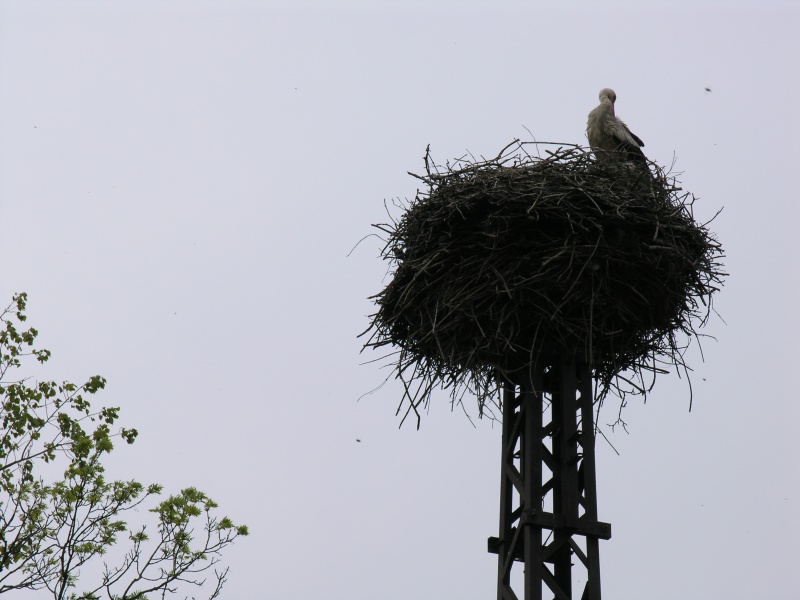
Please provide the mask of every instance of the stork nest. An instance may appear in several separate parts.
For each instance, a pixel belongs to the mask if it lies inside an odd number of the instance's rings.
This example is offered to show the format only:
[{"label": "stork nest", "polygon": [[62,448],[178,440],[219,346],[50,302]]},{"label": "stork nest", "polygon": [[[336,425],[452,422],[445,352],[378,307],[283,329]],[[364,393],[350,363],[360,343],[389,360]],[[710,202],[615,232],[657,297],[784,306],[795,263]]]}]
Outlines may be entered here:
[{"label": "stork nest", "polygon": [[722,285],[722,248],[705,225],[693,220],[694,196],[682,190],[675,178],[651,161],[647,167],[624,162],[595,160],[590,151],[579,146],[514,142],[491,160],[462,159],[438,168],[425,153],[426,175],[414,175],[428,186],[406,205],[400,219],[376,225],[386,242],[381,256],[391,264],[392,279],[373,299],[379,309],[372,316],[365,348],[395,347],[389,356],[394,373],[406,389],[398,411],[406,407],[404,419],[413,411],[419,427],[420,407],[427,406],[434,388],[449,388],[453,402],[461,403],[466,393],[476,394],[481,415],[492,400],[496,403],[500,378],[519,383],[521,373],[535,364],[567,353],[576,360],[591,364],[599,402],[612,390],[623,399],[629,394],[647,394],[659,374],[676,365],[685,368],[684,350],[710,316],[712,295]]}]

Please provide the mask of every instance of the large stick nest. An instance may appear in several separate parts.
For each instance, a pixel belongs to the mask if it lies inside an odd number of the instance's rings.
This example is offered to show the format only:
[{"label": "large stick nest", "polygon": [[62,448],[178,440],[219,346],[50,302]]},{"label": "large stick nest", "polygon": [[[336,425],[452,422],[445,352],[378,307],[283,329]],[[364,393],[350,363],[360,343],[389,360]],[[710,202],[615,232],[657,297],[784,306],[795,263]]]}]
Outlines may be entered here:
[{"label": "large stick nest", "polygon": [[704,225],[693,220],[692,206],[695,199],[658,165],[595,160],[587,149],[570,145],[534,145],[539,156],[531,155],[529,143],[514,142],[491,160],[460,159],[443,167],[435,167],[426,153],[426,174],[418,177],[427,185],[392,223],[376,225],[387,237],[381,256],[391,263],[392,280],[373,298],[379,308],[372,318],[366,347],[394,346],[390,364],[405,386],[406,416],[426,405],[434,388],[447,387],[456,403],[468,392],[476,394],[481,413],[496,393],[499,377],[516,383],[533,364],[567,354],[592,366],[599,401],[611,390],[621,395],[648,392],[656,374],[673,365],[684,366],[683,350],[709,316],[711,297],[722,283],[721,246]]}]

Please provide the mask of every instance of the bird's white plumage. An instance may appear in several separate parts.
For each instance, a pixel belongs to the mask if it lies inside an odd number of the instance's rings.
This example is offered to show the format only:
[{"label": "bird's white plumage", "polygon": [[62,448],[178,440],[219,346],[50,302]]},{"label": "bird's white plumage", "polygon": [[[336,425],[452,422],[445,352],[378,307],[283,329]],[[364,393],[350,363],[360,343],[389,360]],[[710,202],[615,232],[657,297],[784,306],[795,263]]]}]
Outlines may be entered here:
[{"label": "bird's white plumage", "polygon": [[616,96],[615,92],[609,88],[605,88],[599,92],[600,104],[589,113],[586,132],[589,144],[596,157],[601,160],[622,160],[647,161],[641,149],[644,145],[641,139],[630,131],[623,121],[616,117],[614,107]]}]

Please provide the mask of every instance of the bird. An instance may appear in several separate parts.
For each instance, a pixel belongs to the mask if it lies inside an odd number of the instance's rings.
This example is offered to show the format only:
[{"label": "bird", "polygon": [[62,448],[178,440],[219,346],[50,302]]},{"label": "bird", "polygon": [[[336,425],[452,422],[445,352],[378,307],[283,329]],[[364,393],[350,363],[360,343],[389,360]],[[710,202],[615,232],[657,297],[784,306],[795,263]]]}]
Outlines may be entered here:
[{"label": "bird", "polygon": [[600,104],[589,113],[586,132],[590,147],[598,160],[613,160],[639,163],[647,165],[647,160],[641,149],[644,145],[641,139],[630,131],[623,121],[616,117],[614,107],[616,99],[616,94],[611,88],[603,88],[599,94]]}]

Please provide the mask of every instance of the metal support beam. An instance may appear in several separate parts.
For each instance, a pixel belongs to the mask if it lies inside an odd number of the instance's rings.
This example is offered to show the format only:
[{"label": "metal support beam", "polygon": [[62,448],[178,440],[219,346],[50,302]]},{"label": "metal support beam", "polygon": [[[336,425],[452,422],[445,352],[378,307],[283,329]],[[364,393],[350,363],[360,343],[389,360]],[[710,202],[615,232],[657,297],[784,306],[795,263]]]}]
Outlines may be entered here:
[{"label": "metal support beam", "polygon": [[[539,365],[514,382],[506,382],[503,390],[502,457],[499,538],[489,538],[489,551],[498,554],[497,600],[519,600],[518,592],[521,586],[523,600],[543,600],[545,590],[558,600],[600,600],[599,539],[610,539],[611,525],[597,521],[597,512],[593,401],[591,371],[588,364],[562,360]],[[523,563],[524,571],[521,582],[511,574],[516,563]]]}]

